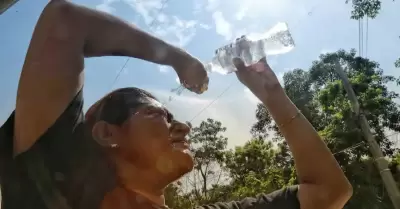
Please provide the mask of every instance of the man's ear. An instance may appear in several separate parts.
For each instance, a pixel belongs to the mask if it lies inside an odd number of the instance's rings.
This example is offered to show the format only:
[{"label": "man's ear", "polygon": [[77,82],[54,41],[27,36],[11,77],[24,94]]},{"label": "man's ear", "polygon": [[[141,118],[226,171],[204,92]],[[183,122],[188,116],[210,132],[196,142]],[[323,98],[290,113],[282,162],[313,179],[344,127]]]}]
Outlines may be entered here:
[{"label": "man's ear", "polygon": [[99,121],[95,123],[92,129],[92,135],[93,137],[101,146],[106,147],[113,147],[117,145],[118,145],[115,139],[116,131],[116,127],[114,127],[115,125],[110,124],[104,121]]}]

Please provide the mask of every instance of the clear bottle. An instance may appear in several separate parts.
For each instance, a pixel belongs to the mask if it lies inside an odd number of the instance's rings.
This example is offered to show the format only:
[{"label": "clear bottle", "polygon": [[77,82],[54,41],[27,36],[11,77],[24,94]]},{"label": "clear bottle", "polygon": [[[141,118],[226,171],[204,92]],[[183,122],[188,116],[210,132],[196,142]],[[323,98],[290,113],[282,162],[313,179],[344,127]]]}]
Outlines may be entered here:
[{"label": "clear bottle", "polygon": [[223,74],[227,74],[235,71],[236,69],[233,64],[232,60],[237,57],[242,59],[246,66],[256,63],[263,58],[269,55],[274,55],[286,53],[292,50],[295,45],[286,23],[279,23],[264,34],[251,34],[240,37],[230,44],[222,47],[216,50],[212,61],[205,65],[208,72],[215,72]]}]

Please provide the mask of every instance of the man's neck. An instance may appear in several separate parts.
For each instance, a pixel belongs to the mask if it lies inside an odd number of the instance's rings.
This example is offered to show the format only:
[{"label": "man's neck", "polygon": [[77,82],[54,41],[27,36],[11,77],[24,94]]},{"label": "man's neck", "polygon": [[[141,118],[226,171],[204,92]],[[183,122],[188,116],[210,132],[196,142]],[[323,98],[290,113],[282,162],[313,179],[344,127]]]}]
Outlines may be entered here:
[{"label": "man's neck", "polygon": [[164,189],[168,184],[163,182],[156,172],[142,169],[139,169],[130,163],[126,161],[119,161],[117,164],[117,173],[119,178],[119,182],[123,188],[135,193],[147,199],[153,203],[159,206],[165,206]]}]

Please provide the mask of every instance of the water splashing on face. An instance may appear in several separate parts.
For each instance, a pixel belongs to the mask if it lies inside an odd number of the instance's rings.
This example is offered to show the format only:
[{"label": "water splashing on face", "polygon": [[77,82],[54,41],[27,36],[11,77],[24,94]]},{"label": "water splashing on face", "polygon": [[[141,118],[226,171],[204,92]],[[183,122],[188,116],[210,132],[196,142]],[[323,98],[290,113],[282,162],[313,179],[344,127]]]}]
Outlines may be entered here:
[{"label": "water splashing on face", "polygon": [[[185,88],[182,84],[177,87],[172,89],[171,88],[171,92],[176,95],[179,96],[182,94],[185,89]],[[168,101],[169,102],[171,102],[173,100],[173,96],[169,96]]]}]

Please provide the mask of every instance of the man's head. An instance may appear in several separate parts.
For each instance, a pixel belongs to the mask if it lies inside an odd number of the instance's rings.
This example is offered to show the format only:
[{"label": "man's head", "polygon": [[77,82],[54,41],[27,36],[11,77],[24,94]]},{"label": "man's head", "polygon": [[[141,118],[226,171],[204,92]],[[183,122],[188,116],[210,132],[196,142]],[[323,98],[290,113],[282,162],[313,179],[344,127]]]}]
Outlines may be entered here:
[{"label": "man's head", "polygon": [[110,151],[109,153],[116,159],[121,159],[128,162],[140,170],[153,171],[173,181],[190,171],[193,167],[193,160],[189,152],[189,148],[187,142],[186,137],[191,129],[185,124],[174,120],[173,115],[151,94],[143,90],[134,87],[118,89],[107,95],[91,107],[86,114],[86,122],[91,132],[94,139],[101,145]]}]

